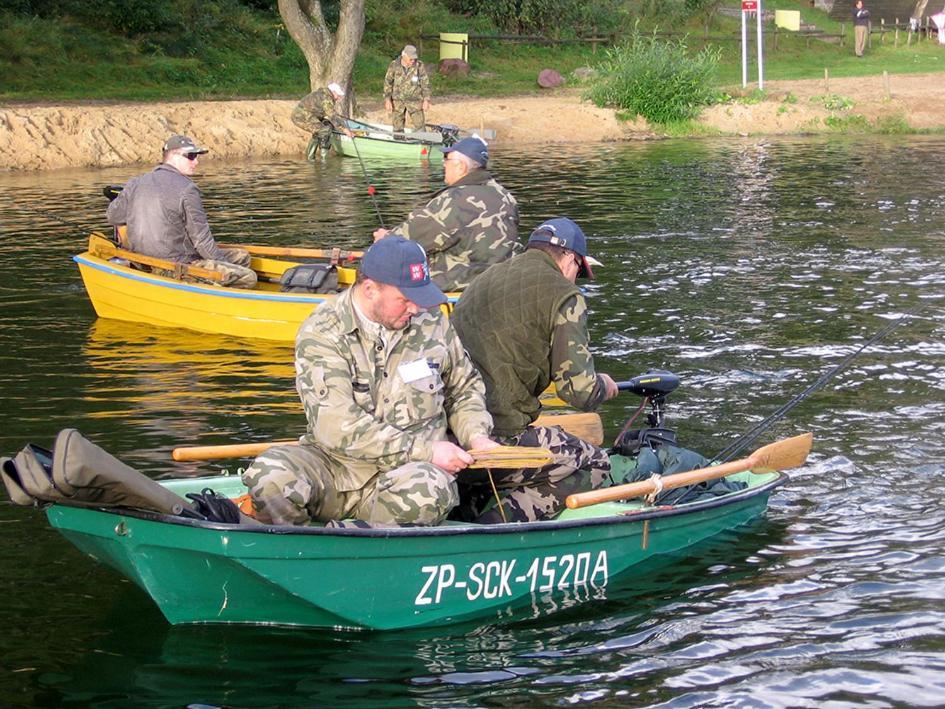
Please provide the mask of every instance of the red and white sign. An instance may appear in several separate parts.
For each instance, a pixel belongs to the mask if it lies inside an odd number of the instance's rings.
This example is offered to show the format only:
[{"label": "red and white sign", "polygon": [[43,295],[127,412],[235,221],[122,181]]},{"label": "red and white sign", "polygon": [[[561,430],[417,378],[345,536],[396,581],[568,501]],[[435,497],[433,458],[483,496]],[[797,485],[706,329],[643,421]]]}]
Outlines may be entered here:
[{"label": "red and white sign", "polygon": [[742,11],[757,11],[757,0],[742,0],[741,7]]}]

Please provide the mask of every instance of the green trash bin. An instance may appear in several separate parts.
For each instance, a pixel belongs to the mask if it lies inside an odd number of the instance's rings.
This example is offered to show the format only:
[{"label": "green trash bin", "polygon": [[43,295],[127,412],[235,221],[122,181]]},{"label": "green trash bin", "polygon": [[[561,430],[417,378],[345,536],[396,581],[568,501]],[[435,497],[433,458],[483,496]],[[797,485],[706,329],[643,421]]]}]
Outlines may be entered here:
[{"label": "green trash bin", "polygon": [[439,59],[460,59],[468,63],[468,33],[439,33]]}]

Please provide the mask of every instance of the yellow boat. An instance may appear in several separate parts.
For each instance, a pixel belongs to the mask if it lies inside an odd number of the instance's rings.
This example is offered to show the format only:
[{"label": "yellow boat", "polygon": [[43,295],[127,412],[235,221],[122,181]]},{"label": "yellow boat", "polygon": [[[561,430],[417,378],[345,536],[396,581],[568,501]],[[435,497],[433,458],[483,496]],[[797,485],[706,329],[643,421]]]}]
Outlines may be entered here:
[{"label": "yellow boat", "polygon": [[[88,250],[74,257],[93,307],[99,317],[248,338],[292,342],[301,323],[318,305],[336,298],[335,294],[280,292],[278,280],[284,271],[299,263],[255,254],[317,254],[321,250],[285,249],[278,247],[246,247],[253,253],[252,266],[261,279],[255,289],[243,289],[184,281],[134,268],[121,258],[130,256],[102,234],[92,233]],[[338,272],[340,287],[348,287],[355,281],[355,268],[340,266]],[[137,255],[131,255],[138,262],[160,261]],[[450,293],[450,308],[458,296]]]}]

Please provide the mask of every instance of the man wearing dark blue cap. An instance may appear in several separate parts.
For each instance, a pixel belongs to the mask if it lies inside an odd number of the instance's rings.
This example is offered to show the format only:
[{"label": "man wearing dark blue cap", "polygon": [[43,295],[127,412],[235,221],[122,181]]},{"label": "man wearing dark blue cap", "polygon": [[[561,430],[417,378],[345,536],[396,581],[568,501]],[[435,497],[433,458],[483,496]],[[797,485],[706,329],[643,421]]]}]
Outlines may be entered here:
[{"label": "man wearing dark blue cap", "polygon": [[412,212],[402,224],[390,230],[380,228],[373,233],[376,240],[394,232],[421,244],[428,254],[432,280],[444,291],[453,292],[462,290],[490,265],[504,260],[521,251],[518,241],[518,206],[514,197],[493,178],[487,167],[489,156],[487,143],[476,135],[444,148],[444,179],[446,186],[434,195],[427,205]]},{"label": "man wearing dark blue cap", "polygon": [[[494,434],[503,444],[548,447],[555,455],[555,463],[539,470],[524,470],[495,479],[508,493],[502,504],[510,520],[527,521],[551,517],[562,508],[567,494],[604,485],[611,468],[605,451],[556,427],[530,427],[541,411],[539,397],[552,381],[560,398],[581,411],[591,411],[617,394],[617,385],[609,375],[596,372],[590,350],[586,322],[587,308],[584,296],[574,283],[577,278],[593,278],[592,265],[597,263],[588,255],[586,237],[578,225],[568,218],[553,218],[539,225],[530,236],[524,253],[488,269],[464,292],[452,314],[453,325],[485,382],[487,406],[494,419]],[[476,520],[485,523],[502,521],[501,513],[494,508]]]},{"label": "man wearing dark blue cap", "polygon": [[[447,300],[430,278],[423,247],[402,237],[392,236],[376,242],[364,255],[355,285],[331,302],[322,303],[300,327],[296,340],[297,386],[309,426],[298,446],[277,446],[258,457],[243,475],[261,521],[274,524],[302,524],[352,519],[381,524],[438,524],[458,502],[455,474],[474,461],[465,449],[488,449],[498,445],[489,439],[493,423],[485,407],[483,383],[439,306]],[[447,440],[448,427],[460,445]]]}]

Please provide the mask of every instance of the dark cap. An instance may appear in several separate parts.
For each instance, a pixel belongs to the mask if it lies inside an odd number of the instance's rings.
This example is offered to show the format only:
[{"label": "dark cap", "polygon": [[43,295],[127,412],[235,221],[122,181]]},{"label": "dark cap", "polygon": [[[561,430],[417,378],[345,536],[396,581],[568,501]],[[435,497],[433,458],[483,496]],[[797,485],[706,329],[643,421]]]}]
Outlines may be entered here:
[{"label": "dark cap", "polygon": [[409,58],[416,59],[418,58],[417,48],[413,45],[408,44],[402,49],[401,55]]},{"label": "dark cap", "polygon": [[451,146],[441,148],[444,154],[448,154],[455,151],[460,153],[476,162],[482,167],[486,166],[489,158],[488,147],[487,143],[477,135],[473,135],[459,141]]},{"label": "dark cap", "polygon": [[439,288],[431,282],[428,262],[424,249],[417,243],[399,235],[389,235],[375,242],[367,251],[362,259],[360,270],[363,275],[375,281],[397,287],[405,298],[423,308],[431,308],[447,302],[447,298]]},{"label": "dark cap", "polygon": [[583,278],[594,278],[591,265],[601,265],[600,262],[587,255],[587,244],[585,235],[579,226],[569,218],[562,217],[548,220],[537,227],[529,237],[528,243],[541,242],[548,243],[574,252],[581,257],[581,263],[577,276]]},{"label": "dark cap", "polygon": [[196,153],[201,154],[209,152],[207,148],[198,147],[190,136],[176,134],[171,136],[165,143],[163,147],[164,152],[175,150],[183,150],[189,153]]}]

